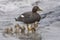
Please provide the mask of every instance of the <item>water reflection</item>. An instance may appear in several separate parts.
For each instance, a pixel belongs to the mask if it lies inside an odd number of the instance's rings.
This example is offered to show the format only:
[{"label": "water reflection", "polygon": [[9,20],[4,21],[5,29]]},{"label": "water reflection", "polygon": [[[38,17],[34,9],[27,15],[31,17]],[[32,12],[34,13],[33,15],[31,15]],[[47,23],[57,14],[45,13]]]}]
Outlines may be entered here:
[{"label": "water reflection", "polygon": [[17,37],[21,40],[42,40],[41,34],[35,33],[31,33],[33,34],[28,34]]},{"label": "water reflection", "polygon": [[31,34],[26,34],[14,35],[4,35],[6,34],[2,35],[7,38],[9,37],[13,37],[17,38],[21,40],[42,40],[42,38],[41,34],[35,33]]}]

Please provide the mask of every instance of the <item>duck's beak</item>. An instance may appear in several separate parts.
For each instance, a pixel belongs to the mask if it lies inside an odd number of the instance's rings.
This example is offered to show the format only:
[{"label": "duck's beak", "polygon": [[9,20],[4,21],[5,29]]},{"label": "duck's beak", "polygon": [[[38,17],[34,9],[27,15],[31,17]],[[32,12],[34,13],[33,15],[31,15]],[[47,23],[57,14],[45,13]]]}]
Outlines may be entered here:
[{"label": "duck's beak", "polygon": [[43,11],[43,10],[39,8],[38,11]]},{"label": "duck's beak", "polygon": [[37,12],[38,13],[40,13],[42,10],[43,12],[43,10],[39,8]]}]

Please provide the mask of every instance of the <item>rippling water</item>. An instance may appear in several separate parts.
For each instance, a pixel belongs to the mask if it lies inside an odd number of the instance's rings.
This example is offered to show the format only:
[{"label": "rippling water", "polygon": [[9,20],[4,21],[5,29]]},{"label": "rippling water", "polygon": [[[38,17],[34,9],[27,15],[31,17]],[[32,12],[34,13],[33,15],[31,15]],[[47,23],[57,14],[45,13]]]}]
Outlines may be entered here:
[{"label": "rippling water", "polygon": [[[59,0],[41,0],[41,2],[38,3],[38,6],[41,7],[43,9],[43,12],[42,11],[40,15],[41,15],[42,18],[41,21],[39,22],[40,24],[39,24],[39,27],[37,28],[37,31],[36,34],[33,34],[34,37],[34,40],[36,40],[35,38],[37,38],[37,40],[40,40],[40,38],[42,38],[42,40],[60,40],[60,31],[59,31],[60,30],[60,1]],[[22,5],[23,3],[21,3],[21,5],[17,5],[18,3],[15,1],[15,2],[7,1],[6,3],[5,2],[0,3],[0,29],[4,29],[4,28],[12,26],[13,27],[15,24],[19,22],[17,22],[13,19],[17,17],[21,14],[27,11],[31,11],[31,8],[32,8],[32,4],[34,4],[35,5],[35,2],[33,3],[33,2],[31,4],[28,4],[26,3],[26,5],[24,4],[24,5]],[[20,39],[17,38],[14,38],[14,37],[9,37],[9,38],[6,38],[3,36],[2,35],[0,37],[1,40],[20,40]],[[28,40],[27,38],[25,40]],[[21,40],[24,40],[24,39],[21,39]],[[1,30],[0,32],[2,32]],[[7,2],[9,2],[7,3]],[[22,6],[21,5],[22,5]],[[20,24],[20,23],[19,23]],[[1,33],[0,33],[1,34]],[[19,37],[20,38],[20,37]],[[31,40],[32,40],[32,39]]]}]

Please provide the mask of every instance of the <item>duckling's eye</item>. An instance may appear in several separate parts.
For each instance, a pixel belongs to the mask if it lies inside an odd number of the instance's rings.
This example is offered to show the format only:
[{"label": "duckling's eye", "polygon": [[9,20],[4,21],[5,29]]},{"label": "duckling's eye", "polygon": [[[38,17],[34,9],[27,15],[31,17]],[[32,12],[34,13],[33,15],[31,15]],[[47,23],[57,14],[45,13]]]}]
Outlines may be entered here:
[{"label": "duckling's eye", "polygon": [[22,19],[24,16],[25,15],[21,15]]}]

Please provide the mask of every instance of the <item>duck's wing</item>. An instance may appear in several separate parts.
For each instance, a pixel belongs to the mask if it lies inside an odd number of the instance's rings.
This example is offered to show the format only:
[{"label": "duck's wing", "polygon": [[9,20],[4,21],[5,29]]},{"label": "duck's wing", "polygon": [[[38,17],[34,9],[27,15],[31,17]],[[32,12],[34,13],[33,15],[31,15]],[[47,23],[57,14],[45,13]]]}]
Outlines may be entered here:
[{"label": "duck's wing", "polygon": [[24,18],[28,18],[32,17],[32,12],[27,12],[22,14],[20,14],[24,16]]},{"label": "duck's wing", "polygon": [[22,14],[16,19],[22,20],[25,20],[32,19],[32,12],[27,12]]},{"label": "duck's wing", "polygon": [[34,22],[34,18],[32,12],[28,12],[26,13],[20,14],[24,16],[23,19],[24,22],[26,23],[30,23]]}]

